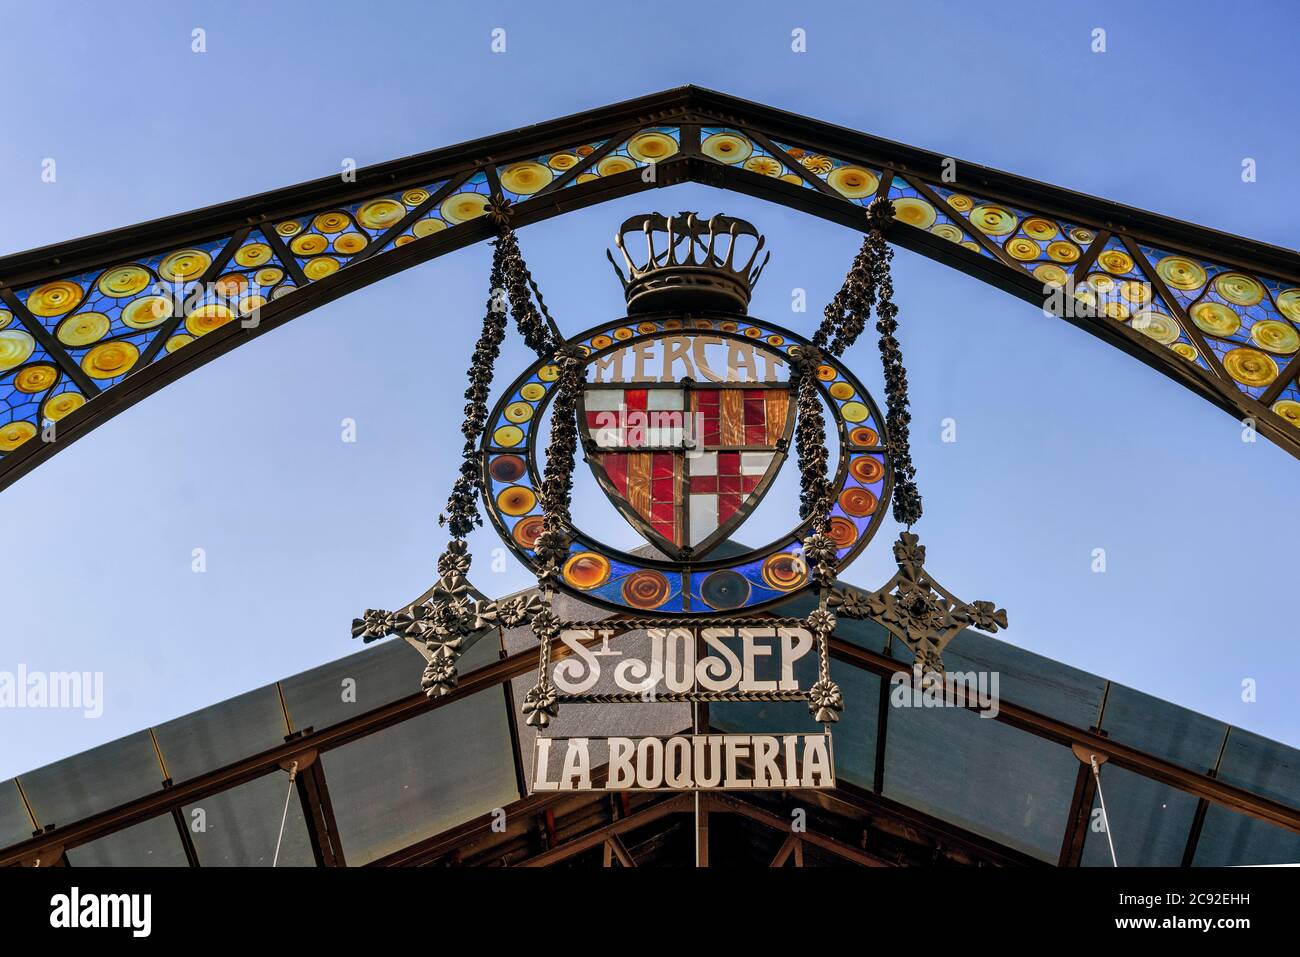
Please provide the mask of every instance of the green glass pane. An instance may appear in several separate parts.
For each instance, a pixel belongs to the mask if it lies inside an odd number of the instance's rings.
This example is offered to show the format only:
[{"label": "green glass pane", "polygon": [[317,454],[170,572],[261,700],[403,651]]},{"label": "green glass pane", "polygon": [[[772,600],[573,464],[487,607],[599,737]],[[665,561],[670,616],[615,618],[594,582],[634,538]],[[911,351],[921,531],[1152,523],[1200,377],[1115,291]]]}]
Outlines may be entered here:
[{"label": "green glass pane", "polygon": [[151,819],[67,851],[69,863],[74,867],[111,867],[124,866],[147,867],[187,867],[188,863],[174,819],[169,813]]},{"label": "green glass pane", "polygon": [[284,743],[288,731],[276,685],[269,685],[158,726],[154,731],[168,774],[177,783],[246,758]]},{"label": "green glass pane", "polygon": [[161,789],[163,774],[148,731],[142,731],[19,776],[22,786],[38,822],[45,828],[51,824],[63,826]]},{"label": "green glass pane", "polygon": [[7,847],[33,837],[33,823],[24,805],[15,780],[11,779],[0,783],[0,848]]},{"label": "green glass pane", "polygon": [[883,791],[884,795],[1044,861],[1058,860],[1079,763],[1070,750],[962,708],[891,707],[888,720]]},{"label": "green glass pane", "polygon": [[[184,808],[182,812],[201,866],[272,866],[283,815],[286,821],[277,866],[314,866],[315,862],[307,831],[301,802],[296,786],[291,785],[287,772],[277,772],[209,797]],[[285,817],[286,795],[291,791]]]},{"label": "green glass pane", "polygon": [[1214,767],[1228,727],[1224,723],[1122,685],[1112,684],[1106,701],[1102,727],[1113,739],[1203,774]]},{"label": "green glass pane", "polygon": [[503,689],[494,686],[328,752],[321,756],[348,865],[361,865],[519,799]]},{"label": "green glass pane", "polygon": [[[1109,763],[1102,765],[1100,776],[1118,866],[1181,866],[1188,837],[1198,800],[1193,796]],[[1100,799],[1095,796],[1081,862],[1085,866],[1113,866],[1100,808]]]}]

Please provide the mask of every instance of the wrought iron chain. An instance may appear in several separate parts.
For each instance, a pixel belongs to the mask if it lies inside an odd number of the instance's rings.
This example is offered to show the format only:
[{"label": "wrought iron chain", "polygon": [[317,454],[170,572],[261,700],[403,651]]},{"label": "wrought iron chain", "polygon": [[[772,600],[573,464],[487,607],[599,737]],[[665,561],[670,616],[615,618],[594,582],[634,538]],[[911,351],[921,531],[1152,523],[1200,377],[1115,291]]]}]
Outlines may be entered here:
[{"label": "wrought iron chain", "polygon": [[482,330],[474,350],[468,372],[469,385],[464,394],[466,401],[461,431],[465,438],[459,474],[453,485],[445,511],[439,517],[439,524],[448,526],[453,541],[463,541],[474,528],[483,525],[478,506],[478,497],[482,482],[477,452],[480,439],[486,427],[488,414],[487,406],[494,370],[506,328],[505,306],[498,295],[503,279],[503,246],[498,240],[494,249],[490,280],[490,288]]}]

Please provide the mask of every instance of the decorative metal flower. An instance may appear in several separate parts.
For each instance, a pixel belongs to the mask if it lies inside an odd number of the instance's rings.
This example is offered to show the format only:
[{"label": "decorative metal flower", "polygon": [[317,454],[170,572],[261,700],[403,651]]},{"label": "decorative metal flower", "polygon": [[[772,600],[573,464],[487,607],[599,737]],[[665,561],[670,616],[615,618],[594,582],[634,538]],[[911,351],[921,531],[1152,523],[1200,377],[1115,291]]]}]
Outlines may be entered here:
[{"label": "decorative metal flower", "polygon": [[555,690],[549,684],[545,685],[539,684],[530,689],[526,694],[522,708],[528,726],[545,729],[558,712],[558,702]]},{"label": "decorative metal flower", "polygon": [[561,631],[561,619],[548,607],[544,607],[533,616],[532,625],[533,631],[540,641],[553,638]]},{"label": "decorative metal flower", "polygon": [[471,557],[468,553],[466,544],[463,540],[455,539],[449,543],[447,548],[439,557],[437,563],[437,569],[441,577],[453,576],[462,577],[467,574],[471,566]]},{"label": "decorative metal flower", "polygon": [[441,697],[451,692],[457,684],[458,676],[454,657],[444,657],[439,655],[429,660],[422,676],[421,687],[429,698]]},{"label": "decorative metal flower", "polygon": [[821,723],[834,722],[838,720],[838,713],[843,710],[844,704],[842,694],[838,686],[832,681],[819,681],[810,686],[809,693],[809,709],[816,721]]},{"label": "decorative metal flower", "polygon": [[836,616],[829,611],[820,608],[814,610],[808,615],[806,620],[809,628],[813,631],[819,633],[830,634],[836,626]]}]

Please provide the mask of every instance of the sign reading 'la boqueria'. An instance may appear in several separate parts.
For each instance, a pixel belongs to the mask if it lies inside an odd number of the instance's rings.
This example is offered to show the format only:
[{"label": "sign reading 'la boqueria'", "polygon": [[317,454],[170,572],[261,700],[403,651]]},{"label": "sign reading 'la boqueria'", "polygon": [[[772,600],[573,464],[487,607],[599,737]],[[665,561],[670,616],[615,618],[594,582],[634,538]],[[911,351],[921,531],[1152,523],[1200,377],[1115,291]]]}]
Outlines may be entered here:
[{"label": "sign reading 'la boqueria'", "polygon": [[[532,791],[577,790],[681,790],[830,788],[835,784],[829,732],[786,734],[725,734],[592,738],[537,738]],[[593,751],[602,744],[608,748],[607,776],[603,783],[593,783]]]}]

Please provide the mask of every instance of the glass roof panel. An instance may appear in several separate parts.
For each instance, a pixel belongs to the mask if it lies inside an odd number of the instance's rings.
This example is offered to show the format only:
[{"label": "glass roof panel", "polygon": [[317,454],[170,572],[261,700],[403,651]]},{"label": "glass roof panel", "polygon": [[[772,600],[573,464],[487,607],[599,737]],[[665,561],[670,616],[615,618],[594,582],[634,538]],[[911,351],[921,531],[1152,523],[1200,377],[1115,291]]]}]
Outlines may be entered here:
[{"label": "glass roof panel", "polygon": [[[1100,775],[1118,866],[1181,866],[1198,799],[1186,792],[1172,788],[1111,764],[1104,764]],[[1082,866],[1113,866],[1106,835],[1101,828],[1100,800],[1095,796],[1081,861]]]},{"label": "glass roof panel", "polygon": [[347,864],[359,866],[519,799],[504,693],[500,687],[491,687],[321,755]]},{"label": "glass roof panel", "polygon": [[[1197,866],[1294,863],[1300,862],[1300,836],[1214,804],[1208,810],[1194,860]],[[1300,751],[1234,727],[1225,748],[1217,775],[1223,780],[1293,806],[1300,804]]]},{"label": "glass roof panel", "polygon": [[315,862],[306,827],[301,800],[286,772],[276,772],[208,797],[181,810],[202,866],[271,866],[286,805],[285,798],[292,786],[293,794],[288,800],[284,831],[277,866],[314,866]]},{"label": "glass roof panel", "polygon": [[1122,685],[1112,684],[1106,701],[1102,727],[1113,739],[1201,773],[1214,768],[1228,726],[1224,723]]},{"label": "glass roof panel", "polygon": [[[424,660],[420,652],[399,636],[382,640],[354,654],[284,680],[281,684],[286,708],[294,731],[310,728],[321,730],[419,692]],[[465,654],[457,665],[462,676],[482,665],[498,659],[498,639],[495,630],[479,639]]]},{"label": "glass roof panel", "polygon": [[0,782],[0,847],[7,847],[33,837],[33,823],[22,800],[15,779]]},{"label": "glass roof panel", "polygon": [[1079,763],[1070,750],[962,708],[934,707],[891,707],[886,740],[884,795],[1043,860],[1058,861]]},{"label": "glass roof panel", "polygon": [[1098,717],[1105,684],[1104,679],[989,636],[966,630],[958,634],[943,653],[945,668],[954,672],[973,670],[998,674],[1000,698],[1084,729],[1093,727]]},{"label": "glass roof panel", "polygon": [[65,825],[161,789],[164,776],[148,731],[142,731],[24,774],[19,777],[24,791],[40,826]]},{"label": "glass roof panel", "polygon": [[269,685],[160,725],[154,729],[167,772],[176,783],[235,762],[284,743],[287,730],[277,686]]},{"label": "glass roof panel", "polygon": [[122,866],[155,867],[187,867],[188,863],[175,822],[170,814],[164,814],[67,851],[69,862],[73,867],[99,867]]}]

